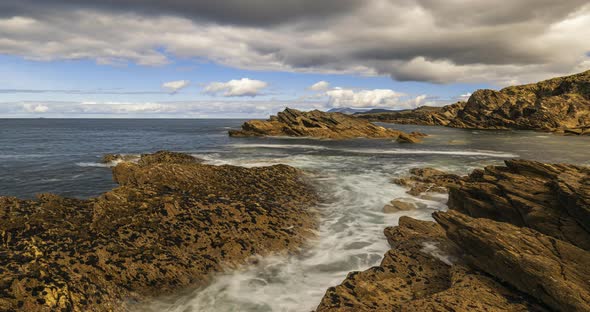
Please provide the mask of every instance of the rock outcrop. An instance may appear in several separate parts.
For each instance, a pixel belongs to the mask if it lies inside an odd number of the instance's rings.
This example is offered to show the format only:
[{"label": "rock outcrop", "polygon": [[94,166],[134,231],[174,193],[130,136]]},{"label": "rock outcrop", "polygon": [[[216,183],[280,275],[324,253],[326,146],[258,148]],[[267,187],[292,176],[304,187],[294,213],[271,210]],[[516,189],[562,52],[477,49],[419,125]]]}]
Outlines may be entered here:
[{"label": "rock outcrop", "polygon": [[489,90],[477,90],[470,97],[467,102],[461,102],[440,108],[432,107],[423,107],[413,110],[386,113],[368,114],[356,114],[361,118],[376,121],[407,124],[438,125],[460,128],[481,129],[526,129],[555,132],[576,135],[590,135],[590,70],[579,74],[551,79],[536,83],[518,86],[507,87],[499,91]]},{"label": "rock outcrop", "polygon": [[400,218],[399,226],[385,229],[385,234],[392,248],[385,256],[380,266],[361,272],[350,273],[341,285],[328,289],[317,311],[371,311],[378,310],[403,311],[590,311],[590,238],[589,234],[590,190],[590,168],[563,164],[550,164],[521,160],[510,160],[503,166],[490,166],[464,177],[452,175],[433,169],[414,169],[412,177],[397,180],[416,194],[432,191],[434,187],[449,189],[449,212],[434,212],[435,222],[414,220],[406,217]]},{"label": "rock outcrop", "polygon": [[331,139],[371,138],[390,139],[396,139],[404,143],[416,143],[426,134],[418,133],[408,134],[398,130],[390,129],[375,125],[368,121],[356,118],[340,113],[328,113],[315,110],[307,112],[298,111],[294,109],[286,108],[283,112],[279,112],[276,116],[271,116],[267,121],[257,120],[252,120],[243,124],[241,130],[230,130],[229,135],[235,137],[262,136],[278,136],[309,137]]},{"label": "rock outcrop", "polygon": [[484,273],[472,269],[459,260],[460,250],[452,241],[447,238],[442,227],[433,222],[417,220],[402,216],[397,227],[385,229],[385,234],[392,247],[385,255],[380,265],[361,272],[351,272],[339,286],[329,288],[317,309],[317,312],[392,311],[548,311],[535,301],[530,299],[525,295],[503,285]]},{"label": "rock outcrop", "polygon": [[316,213],[309,208],[316,202],[316,196],[297,169],[283,165],[254,168],[204,165],[189,155],[167,152],[143,155],[137,163],[123,162],[113,168],[113,178],[120,186],[98,197],[85,200],[68,198],[47,194],[39,195],[37,200],[22,200],[11,197],[0,197],[0,311],[120,311],[125,309],[124,300],[142,300],[148,296],[164,294],[183,287],[205,284],[210,274],[247,261],[253,255],[296,251],[312,233],[316,226]]}]

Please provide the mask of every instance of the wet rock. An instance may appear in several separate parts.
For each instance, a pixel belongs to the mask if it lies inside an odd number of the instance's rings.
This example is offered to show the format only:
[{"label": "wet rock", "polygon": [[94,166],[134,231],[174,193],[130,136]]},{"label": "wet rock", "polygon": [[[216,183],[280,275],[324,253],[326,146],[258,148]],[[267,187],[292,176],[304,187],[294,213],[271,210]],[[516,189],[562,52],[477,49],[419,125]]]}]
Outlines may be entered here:
[{"label": "wet rock", "polygon": [[361,272],[351,272],[340,285],[328,289],[317,309],[318,312],[335,311],[504,311],[545,311],[543,308],[520,293],[505,287],[493,279],[481,273],[470,269],[462,263],[452,263],[448,261],[449,256],[457,256],[459,251],[455,245],[445,237],[445,232],[437,223],[426,221],[420,221],[403,216],[399,221],[399,226],[385,229],[385,233],[392,247],[386,254],[380,265]]},{"label": "wet rock", "polygon": [[50,194],[40,195],[36,201],[0,196],[0,310],[41,311],[122,311],[127,308],[122,302],[145,299],[151,296],[166,294],[184,287],[204,285],[211,274],[244,262],[253,255],[263,255],[273,252],[296,252],[316,227],[316,213],[309,208],[316,202],[316,196],[298,169],[283,165],[255,168],[204,165],[188,155],[164,152],[144,156],[137,162],[122,162],[113,168],[114,179],[120,183],[118,187],[98,197],[85,200],[66,198]]},{"label": "wet rock", "polygon": [[115,164],[119,162],[130,161],[137,161],[140,157],[136,155],[124,154],[105,154],[101,159],[101,163],[106,164],[113,163]]},{"label": "wet rock", "polygon": [[461,185],[463,182],[463,177],[454,174],[450,174],[440,170],[432,168],[414,168],[410,170],[410,176],[393,179],[392,183],[409,188],[410,189],[406,192],[411,195],[416,196],[426,192],[443,193],[447,193],[448,188]]},{"label": "wet rock", "polygon": [[399,199],[393,199],[389,204],[384,206],[383,208],[383,212],[388,213],[394,213],[402,211],[407,211],[414,210],[418,208],[426,208],[425,204],[406,201]]},{"label": "wet rock", "polygon": [[417,143],[421,142],[423,137],[427,136],[426,134],[418,132],[411,132],[410,134],[402,133],[397,137],[396,141],[400,143]]},{"label": "wet rock", "polygon": [[489,219],[479,218],[475,219],[455,211],[444,212],[438,212],[434,214],[436,221],[444,227],[449,238],[462,248],[467,254],[466,258],[476,267],[536,298],[543,302],[553,309],[561,311],[590,311],[590,253],[573,245],[531,229],[518,227],[507,223],[493,221]]},{"label": "wet rock", "polygon": [[230,130],[229,135],[235,137],[264,136],[279,136],[310,137],[330,139],[375,138],[389,139],[390,138],[396,139],[402,136],[407,140],[416,141],[424,135],[407,134],[397,130],[381,127],[373,124],[365,120],[359,119],[340,113],[330,113],[322,112],[317,110],[306,112],[299,111],[294,109],[286,108],[283,112],[279,112],[276,116],[271,116],[267,121],[257,120],[252,120],[243,124],[241,130]]},{"label": "wet rock", "polygon": [[578,135],[585,135],[590,133],[590,70],[579,74],[563,77],[559,77],[536,83],[518,86],[507,87],[499,91],[489,90],[477,90],[470,97],[467,102],[461,102],[443,107],[423,107],[413,110],[372,114],[356,114],[361,118],[373,121],[389,122],[406,124],[439,125],[459,128],[482,129],[528,129]]}]

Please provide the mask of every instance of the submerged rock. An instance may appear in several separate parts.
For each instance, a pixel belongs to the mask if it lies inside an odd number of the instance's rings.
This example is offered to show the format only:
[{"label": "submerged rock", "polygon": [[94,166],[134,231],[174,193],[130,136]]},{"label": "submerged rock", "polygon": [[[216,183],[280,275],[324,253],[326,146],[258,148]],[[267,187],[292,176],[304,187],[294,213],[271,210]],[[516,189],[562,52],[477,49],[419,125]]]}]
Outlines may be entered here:
[{"label": "submerged rock", "polygon": [[143,300],[148,296],[165,294],[183,287],[203,285],[210,274],[244,262],[253,255],[295,251],[312,233],[316,226],[316,213],[309,208],[317,201],[314,192],[303,180],[300,170],[284,165],[254,168],[204,165],[188,155],[166,152],[143,155],[138,162],[122,162],[113,168],[113,176],[120,186],[98,197],[85,200],[66,198],[49,194],[40,195],[37,200],[22,200],[11,197],[0,197],[0,310],[41,311],[125,311],[124,300]]},{"label": "submerged rock", "polygon": [[278,112],[277,116],[271,116],[267,121],[257,120],[252,120],[243,124],[241,130],[230,130],[229,135],[235,137],[262,136],[279,136],[310,137],[330,139],[340,139],[365,138],[398,139],[405,142],[417,142],[426,134],[407,134],[401,131],[390,129],[375,125],[365,120],[359,119],[340,113],[328,113],[315,110],[307,112],[298,111],[298,110],[287,108],[282,112]]},{"label": "submerged rock", "polygon": [[467,101],[441,107],[421,107],[414,110],[371,114],[358,114],[354,115],[367,120],[407,124],[436,125],[460,128],[481,129],[528,129],[576,135],[590,135],[590,70],[579,74],[551,79],[536,83],[518,86],[507,87],[499,91],[489,90],[476,90]]}]

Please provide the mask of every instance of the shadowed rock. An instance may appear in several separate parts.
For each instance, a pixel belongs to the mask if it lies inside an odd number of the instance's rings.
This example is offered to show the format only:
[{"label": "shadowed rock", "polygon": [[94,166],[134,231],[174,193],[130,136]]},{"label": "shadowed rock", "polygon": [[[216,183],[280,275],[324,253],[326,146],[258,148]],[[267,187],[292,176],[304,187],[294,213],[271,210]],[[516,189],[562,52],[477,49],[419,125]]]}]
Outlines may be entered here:
[{"label": "shadowed rock", "polygon": [[568,243],[527,228],[520,228],[507,223],[499,222],[481,218],[475,219],[455,211],[444,213],[437,212],[433,215],[436,221],[444,227],[448,237],[463,249],[467,254],[467,259],[476,267],[506,282],[538,299],[554,309],[562,311],[590,311],[590,253]]},{"label": "shadowed rock", "polygon": [[329,139],[375,138],[386,139],[397,139],[401,142],[407,142],[414,143],[419,141],[425,134],[413,133],[415,134],[407,134],[401,131],[390,129],[375,125],[365,120],[359,119],[340,113],[327,113],[316,110],[305,112],[287,108],[283,112],[279,112],[276,116],[271,116],[267,121],[257,120],[252,120],[243,124],[241,130],[230,130],[229,135],[235,137],[264,136],[278,136],[311,137]]},{"label": "shadowed rock", "polygon": [[141,300],[149,296],[165,294],[180,288],[205,284],[210,274],[247,261],[248,257],[276,252],[295,252],[312,233],[316,226],[316,213],[309,209],[316,201],[315,192],[303,181],[300,170],[284,165],[255,168],[204,165],[188,155],[166,152],[142,156],[137,163],[123,162],[113,168],[113,176],[120,186],[98,197],[85,200],[65,198],[49,194],[40,195],[37,200],[22,200],[11,197],[0,197],[0,310],[41,311],[121,311],[126,308],[122,302],[128,299]]}]

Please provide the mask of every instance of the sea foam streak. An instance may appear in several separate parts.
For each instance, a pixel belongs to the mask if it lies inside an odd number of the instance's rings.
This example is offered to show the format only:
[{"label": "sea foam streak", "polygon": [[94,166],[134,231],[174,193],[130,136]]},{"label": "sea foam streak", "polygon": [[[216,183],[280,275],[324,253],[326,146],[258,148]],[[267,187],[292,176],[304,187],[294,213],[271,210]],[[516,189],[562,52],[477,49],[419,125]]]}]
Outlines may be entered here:
[{"label": "sea foam streak", "polygon": [[519,155],[512,153],[500,152],[484,150],[431,150],[409,149],[398,148],[388,149],[361,149],[337,148],[313,145],[295,144],[234,144],[233,147],[242,148],[256,148],[279,149],[297,149],[320,150],[325,150],[330,151],[363,154],[381,154],[418,155],[446,155],[469,156],[484,156],[497,157],[512,158],[519,157]]},{"label": "sea foam streak", "polygon": [[[403,188],[390,184],[392,168],[374,167],[368,164],[360,165],[357,157],[339,157],[312,155],[299,155],[294,157],[271,160],[265,164],[281,162],[316,173],[311,177],[324,201],[318,208],[321,215],[318,237],[297,256],[272,256],[261,259],[257,265],[247,266],[229,273],[218,275],[210,285],[189,295],[150,303],[149,307],[142,306],[139,310],[164,311],[311,311],[318,305],[327,287],[338,285],[350,271],[362,270],[379,263],[383,255],[389,248],[383,233],[384,227],[395,225],[401,214],[383,214],[382,207],[393,198],[408,196]],[[421,219],[429,219],[432,211],[446,208],[441,202],[416,199],[428,205],[429,208],[403,213]],[[260,160],[241,158],[226,162],[236,165],[261,165]],[[397,167],[395,171],[405,172],[408,168]]]}]

